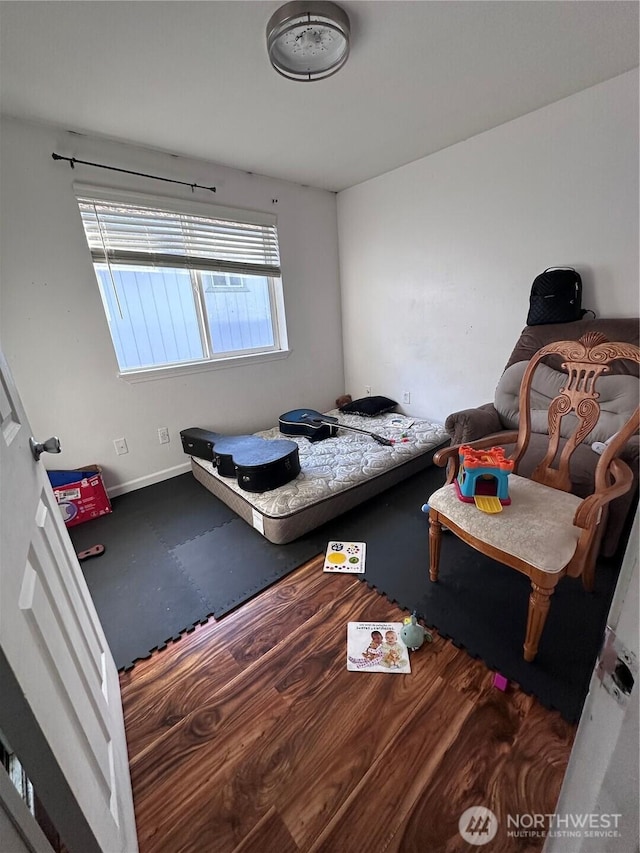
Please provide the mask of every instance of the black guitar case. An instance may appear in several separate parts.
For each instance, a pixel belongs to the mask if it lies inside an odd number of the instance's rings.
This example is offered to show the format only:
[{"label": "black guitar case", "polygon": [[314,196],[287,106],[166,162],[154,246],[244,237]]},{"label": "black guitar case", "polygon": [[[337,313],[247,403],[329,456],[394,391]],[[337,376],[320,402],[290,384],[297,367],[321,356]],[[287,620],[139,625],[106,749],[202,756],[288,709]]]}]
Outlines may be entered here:
[{"label": "black guitar case", "polygon": [[227,436],[198,428],[188,428],[180,432],[183,449],[186,454],[211,461],[223,477],[236,478],[238,485],[244,490],[257,493],[272,490],[293,480],[300,472],[298,446],[295,442],[283,439],[270,440],[251,435]]}]

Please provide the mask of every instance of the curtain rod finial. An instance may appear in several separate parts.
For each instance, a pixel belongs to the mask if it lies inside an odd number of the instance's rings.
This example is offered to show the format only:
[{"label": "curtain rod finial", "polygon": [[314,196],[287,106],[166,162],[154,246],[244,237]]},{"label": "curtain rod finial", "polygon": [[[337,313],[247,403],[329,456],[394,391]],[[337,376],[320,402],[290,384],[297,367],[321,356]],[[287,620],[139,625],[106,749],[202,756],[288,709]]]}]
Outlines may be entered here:
[{"label": "curtain rod finial", "polygon": [[75,158],[71,158],[56,154],[54,151],[51,158],[57,161],[61,160],[65,160],[69,162],[71,169],[75,168]]}]

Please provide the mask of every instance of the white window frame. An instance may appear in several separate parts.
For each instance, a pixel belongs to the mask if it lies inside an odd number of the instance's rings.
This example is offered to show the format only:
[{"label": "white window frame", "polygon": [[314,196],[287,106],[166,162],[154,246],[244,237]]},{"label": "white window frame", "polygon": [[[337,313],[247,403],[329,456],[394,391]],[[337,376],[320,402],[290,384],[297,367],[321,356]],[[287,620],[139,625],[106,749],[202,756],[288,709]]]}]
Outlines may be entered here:
[{"label": "white window frame", "polygon": [[[278,262],[277,275],[268,275],[246,268],[244,275],[261,275],[267,279],[274,341],[274,346],[217,353],[213,352],[207,312],[205,307],[202,274],[223,275],[227,280],[227,285],[213,285],[216,291],[231,291],[242,292],[247,286],[232,285],[228,280],[235,275],[243,275],[242,267],[230,269],[223,262],[221,270],[212,269],[209,261],[209,268],[203,269],[196,264],[188,266],[199,329],[205,357],[195,360],[118,370],[119,377],[131,382],[136,382],[235,366],[286,358],[289,354],[282,281]],[[244,224],[276,226],[276,218],[273,214],[229,208],[200,202],[76,183],[73,188],[77,199],[90,199],[125,205],[146,207],[159,211],[189,215]],[[97,271],[99,266],[109,265],[108,257],[101,261],[93,256],[92,260],[107,321],[109,316],[109,309]],[[150,253],[148,268],[176,268],[165,262],[156,260]],[[114,261],[113,267],[126,266],[126,261]],[[115,344],[109,327],[110,336],[116,356]],[[138,268],[144,268],[138,260]]]}]

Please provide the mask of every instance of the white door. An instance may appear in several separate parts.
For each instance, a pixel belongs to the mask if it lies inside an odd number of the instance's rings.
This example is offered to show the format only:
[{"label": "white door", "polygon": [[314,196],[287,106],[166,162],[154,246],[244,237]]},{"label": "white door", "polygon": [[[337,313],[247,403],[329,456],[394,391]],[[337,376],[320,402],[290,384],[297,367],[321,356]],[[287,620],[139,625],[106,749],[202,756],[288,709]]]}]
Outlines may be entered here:
[{"label": "white door", "polygon": [[[638,613],[640,566],[639,536],[640,517],[637,511],[608,618],[607,636],[590,684],[590,690],[583,710],[556,810],[562,821],[562,830],[547,838],[543,853],[638,853],[639,797],[638,749],[639,745],[639,704],[638,663],[640,656],[638,629]],[[612,678],[611,673],[619,668],[623,677]],[[567,838],[566,831],[572,830],[572,838]]]},{"label": "white door", "polygon": [[[130,853],[138,851],[118,674],[66,528],[63,523],[42,461],[36,462],[29,446],[31,431],[5,359],[0,352],[0,547],[0,730],[23,765],[52,822],[71,853]],[[13,812],[13,823],[27,840],[34,830],[22,813]],[[10,805],[3,796],[0,803],[7,812]]]}]

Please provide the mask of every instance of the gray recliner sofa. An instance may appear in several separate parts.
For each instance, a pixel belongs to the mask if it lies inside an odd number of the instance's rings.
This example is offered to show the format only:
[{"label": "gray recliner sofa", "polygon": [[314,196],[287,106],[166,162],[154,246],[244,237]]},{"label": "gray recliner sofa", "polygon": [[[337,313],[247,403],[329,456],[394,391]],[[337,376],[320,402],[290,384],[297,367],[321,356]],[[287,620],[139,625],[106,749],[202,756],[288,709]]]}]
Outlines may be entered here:
[{"label": "gray recliner sofa", "polygon": [[[639,345],[640,319],[584,319],[576,322],[525,327],[513,350],[497,387],[494,402],[453,413],[446,418],[445,427],[453,445],[467,443],[504,430],[514,428],[513,413],[505,403],[505,392],[509,393],[509,385],[521,370],[514,366],[527,361],[542,347],[549,343],[564,340],[577,340],[584,334],[591,331],[600,332],[613,342],[625,342]],[[600,552],[606,558],[615,554],[628,527],[627,521],[637,502],[640,452],[640,436],[634,435],[619,455],[634,473],[634,484],[629,492],[611,502]],[[604,434],[607,429],[615,431],[614,420],[608,421],[607,405],[604,401],[599,435],[588,437],[573,455],[571,467],[572,493],[584,498],[593,491],[594,472],[599,456],[591,447],[594,440],[602,441],[609,437]],[[627,398],[623,405],[637,405],[640,386],[638,379],[638,365],[628,361],[619,361],[612,365],[611,375],[628,378],[611,382],[611,407],[614,411],[623,385]],[[526,477],[531,475],[547,447],[546,436],[541,433],[538,441],[535,434],[519,467],[519,474]],[[562,358],[552,355],[546,362],[549,375],[556,371],[562,371]],[[514,448],[507,445],[507,453]],[[543,393],[538,399],[545,400]]]}]

